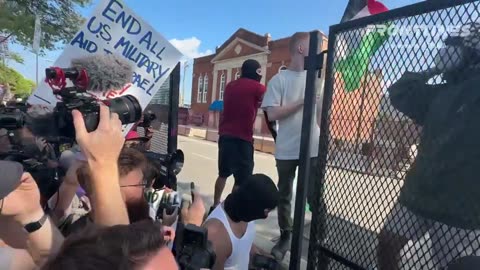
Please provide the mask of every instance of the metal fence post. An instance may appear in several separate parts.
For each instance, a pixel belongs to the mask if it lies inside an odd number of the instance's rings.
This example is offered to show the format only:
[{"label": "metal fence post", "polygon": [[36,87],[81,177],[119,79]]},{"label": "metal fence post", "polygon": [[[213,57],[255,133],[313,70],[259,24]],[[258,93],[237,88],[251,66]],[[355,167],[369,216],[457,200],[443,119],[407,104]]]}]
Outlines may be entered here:
[{"label": "metal fence post", "polygon": [[[168,135],[167,154],[170,154],[177,150],[178,142],[178,121],[179,101],[180,79],[180,61],[175,67],[172,72],[169,78],[170,82],[169,101],[168,124]],[[170,168],[168,171],[168,179],[176,179],[176,175],[170,175]],[[176,189],[176,181],[174,182],[175,187]]]},{"label": "metal fence post", "polygon": [[[303,236],[305,217],[305,210],[308,184],[310,179],[311,163],[310,151],[311,137],[311,132],[315,117],[311,116],[315,113],[316,95],[317,90],[316,85],[317,74],[319,67],[323,62],[323,57],[319,57],[318,52],[318,31],[314,31],[310,33],[310,44],[309,55],[305,59],[305,68],[307,72],[304,107],[300,147],[298,175],[296,198],[294,214],[294,219],[290,263],[289,270],[296,270],[300,269],[302,253]],[[318,63],[320,58],[322,58],[322,62]]]}]

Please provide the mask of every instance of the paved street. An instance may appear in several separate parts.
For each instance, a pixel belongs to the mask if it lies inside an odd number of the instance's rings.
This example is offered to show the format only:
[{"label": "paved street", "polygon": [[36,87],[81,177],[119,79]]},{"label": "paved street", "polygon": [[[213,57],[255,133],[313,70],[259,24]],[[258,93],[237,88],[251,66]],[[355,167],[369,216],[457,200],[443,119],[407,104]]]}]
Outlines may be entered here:
[{"label": "paved street", "polygon": [[[217,175],[217,144],[202,140],[179,136],[178,138],[179,142],[178,148],[185,152],[185,164],[183,169],[178,178],[178,180],[181,186],[191,182],[195,182],[197,188],[205,198],[205,202],[209,208],[213,201],[214,186]],[[255,152],[255,173],[263,173],[269,176],[276,181],[277,177],[274,158],[272,155],[258,152]],[[272,213],[267,221],[259,222],[259,226],[257,226],[257,232],[270,239],[274,237],[278,236],[276,213]],[[223,200],[229,194],[233,186],[233,177],[229,177],[223,196]]]}]

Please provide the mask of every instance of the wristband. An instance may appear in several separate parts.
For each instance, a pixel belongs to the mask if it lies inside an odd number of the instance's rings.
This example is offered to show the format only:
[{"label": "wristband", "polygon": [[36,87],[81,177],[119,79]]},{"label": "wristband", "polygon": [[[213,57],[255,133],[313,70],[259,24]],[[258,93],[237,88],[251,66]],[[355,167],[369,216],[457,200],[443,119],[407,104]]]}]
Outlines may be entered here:
[{"label": "wristband", "polygon": [[38,221],[29,223],[25,225],[24,226],[24,230],[28,233],[32,233],[40,229],[44,224],[48,217],[48,215],[49,214],[45,213],[44,214]]}]

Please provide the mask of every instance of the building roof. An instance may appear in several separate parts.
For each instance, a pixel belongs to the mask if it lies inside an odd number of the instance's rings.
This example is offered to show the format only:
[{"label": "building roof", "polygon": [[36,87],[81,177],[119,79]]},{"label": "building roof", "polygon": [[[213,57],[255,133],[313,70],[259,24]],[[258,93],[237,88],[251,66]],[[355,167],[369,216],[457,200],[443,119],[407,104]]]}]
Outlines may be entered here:
[{"label": "building roof", "polygon": [[211,54],[209,55],[208,55],[200,57],[194,59],[194,63],[200,63],[209,62],[214,58],[216,54]]},{"label": "building roof", "polygon": [[[195,63],[201,63],[210,62],[213,60],[233,42],[238,39],[246,41],[251,44],[258,46],[258,47],[265,48],[265,50],[270,50],[283,47],[288,46],[291,37],[286,37],[275,40],[272,40],[270,34],[261,35],[248,30],[243,28],[240,28],[232,34],[222,45],[216,48],[215,53],[209,55],[196,58],[194,60]],[[319,31],[321,35],[326,36],[323,32]]]},{"label": "building roof", "polygon": [[245,40],[257,45],[261,47],[263,47],[267,45],[269,40],[268,39],[267,35],[263,36],[245,29],[243,28],[239,28],[236,32],[231,35],[221,46],[216,49],[216,53],[217,53],[221,51],[233,41],[237,37]]}]

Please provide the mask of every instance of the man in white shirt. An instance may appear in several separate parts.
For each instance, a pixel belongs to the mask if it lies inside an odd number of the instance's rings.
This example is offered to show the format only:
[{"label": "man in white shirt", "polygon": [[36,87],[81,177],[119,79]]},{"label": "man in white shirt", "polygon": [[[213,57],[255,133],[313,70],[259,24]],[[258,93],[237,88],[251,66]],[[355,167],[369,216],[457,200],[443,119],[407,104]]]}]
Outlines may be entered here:
[{"label": "man in white shirt", "polygon": [[[270,121],[277,121],[278,125],[278,131],[275,148],[275,152],[276,164],[279,178],[278,185],[280,196],[278,208],[278,220],[281,233],[281,237],[279,241],[272,250],[272,254],[277,260],[282,260],[286,252],[290,248],[293,223],[291,216],[291,206],[292,190],[296,172],[299,162],[300,143],[303,118],[303,107],[305,94],[306,78],[306,72],[304,69],[304,59],[308,55],[309,47],[309,33],[305,32],[298,32],[293,35],[290,40],[289,49],[291,56],[291,62],[288,69],[281,71],[272,78],[268,84],[261,108],[267,112]],[[307,187],[309,192],[307,200],[311,203],[313,191],[313,182],[319,178],[317,165],[318,161],[319,131],[317,112],[314,116],[314,126],[312,127],[311,142],[311,150],[312,164],[310,180],[310,187]]]}]

